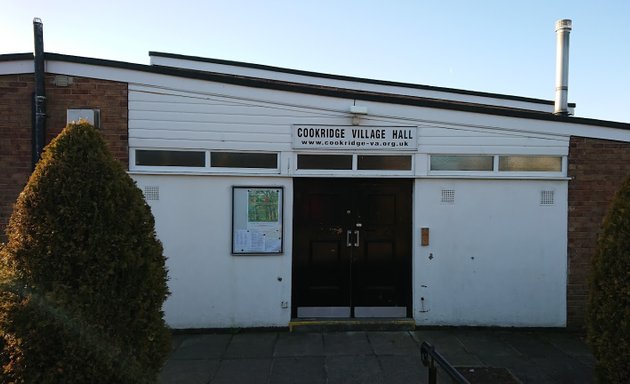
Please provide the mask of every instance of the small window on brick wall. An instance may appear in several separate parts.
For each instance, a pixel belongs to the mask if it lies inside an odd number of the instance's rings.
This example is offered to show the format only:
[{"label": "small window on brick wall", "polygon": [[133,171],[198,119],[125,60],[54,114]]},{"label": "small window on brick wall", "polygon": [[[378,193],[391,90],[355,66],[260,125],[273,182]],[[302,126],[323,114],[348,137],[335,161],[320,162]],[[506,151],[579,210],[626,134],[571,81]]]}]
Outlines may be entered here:
[{"label": "small window on brick wall", "polygon": [[67,109],[67,123],[77,123],[81,120],[85,120],[96,128],[100,128],[100,109],[90,109],[82,108],[80,109]]}]

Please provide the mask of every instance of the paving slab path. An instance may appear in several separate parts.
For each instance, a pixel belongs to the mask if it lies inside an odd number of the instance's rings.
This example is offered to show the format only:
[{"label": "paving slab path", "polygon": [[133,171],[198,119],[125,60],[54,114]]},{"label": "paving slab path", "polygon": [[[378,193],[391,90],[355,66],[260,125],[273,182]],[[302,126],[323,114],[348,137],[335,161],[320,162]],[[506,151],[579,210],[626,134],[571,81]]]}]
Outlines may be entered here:
[{"label": "paving slab path", "polygon": [[[419,329],[415,331],[373,331],[294,333],[275,331],[203,334],[178,334],[173,337],[173,350],[160,375],[160,384],[216,384],[220,383],[241,384],[337,384],[368,383],[372,384],[427,383],[427,369],[421,364],[420,345],[425,341],[430,343],[454,366],[480,371],[488,367],[507,369],[517,383],[557,384],[593,382],[594,358],[580,335],[563,330],[482,329],[446,328],[442,329]],[[445,377],[443,373],[438,373],[438,379]]]}]

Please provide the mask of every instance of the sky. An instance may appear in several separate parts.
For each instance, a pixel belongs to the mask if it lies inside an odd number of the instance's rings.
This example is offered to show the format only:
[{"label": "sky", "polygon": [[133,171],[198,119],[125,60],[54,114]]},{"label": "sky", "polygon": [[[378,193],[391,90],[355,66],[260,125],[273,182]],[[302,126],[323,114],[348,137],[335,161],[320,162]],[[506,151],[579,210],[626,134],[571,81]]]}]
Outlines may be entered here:
[{"label": "sky", "polygon": [[361,0],[210,0],[204,1],[110,0],[106,1],[48,0],[0,0],[0,54],[33,52],[33,18],[38,17],[43,23],[45,51],[144,64],[149,64],[148,51],[154,51],[237,61],[325,73],[553,100],[555,96],[555,22],[560,19],[571,19],[574,26],[570,36],[569,101],[576,104],[576,116],[630,123],[630,1],[624,0]]}]

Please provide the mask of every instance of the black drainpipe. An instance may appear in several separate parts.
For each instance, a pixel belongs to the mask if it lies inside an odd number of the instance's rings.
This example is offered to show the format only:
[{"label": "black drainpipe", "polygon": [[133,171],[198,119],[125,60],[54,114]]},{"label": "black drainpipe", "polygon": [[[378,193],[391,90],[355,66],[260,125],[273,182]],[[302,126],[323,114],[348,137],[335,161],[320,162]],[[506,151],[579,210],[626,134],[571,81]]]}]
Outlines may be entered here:
[{"label": "black drainpipe", "polygon": [[46,104],[45,87],[44,48],[43,45],[43,26],[42,21],[38,18],[33,19],[34,35],[34,43],[35,47],[34,54],[34,62],[35,90],[33,100],[33,115],[32,162],[33,169],[34,168],[42,153],[45,141],[45,133],[46,113],[45,102]]}]

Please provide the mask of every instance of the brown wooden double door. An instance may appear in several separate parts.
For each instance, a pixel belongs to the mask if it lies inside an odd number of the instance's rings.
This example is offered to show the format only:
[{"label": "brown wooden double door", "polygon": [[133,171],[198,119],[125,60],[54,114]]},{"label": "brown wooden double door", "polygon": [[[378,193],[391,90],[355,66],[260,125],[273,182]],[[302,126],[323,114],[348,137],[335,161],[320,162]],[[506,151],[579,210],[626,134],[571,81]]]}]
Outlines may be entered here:
[{"label": "brown wooden double door", "polygon": [[294,183],[294,216],[292,309],[294,317],[411,317],[411,271],[412,239],[411,227],[412,205],[412,182],[406,179],[337,179],[295,178]]}]

